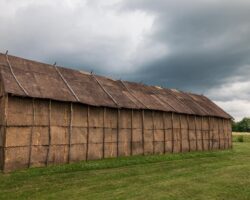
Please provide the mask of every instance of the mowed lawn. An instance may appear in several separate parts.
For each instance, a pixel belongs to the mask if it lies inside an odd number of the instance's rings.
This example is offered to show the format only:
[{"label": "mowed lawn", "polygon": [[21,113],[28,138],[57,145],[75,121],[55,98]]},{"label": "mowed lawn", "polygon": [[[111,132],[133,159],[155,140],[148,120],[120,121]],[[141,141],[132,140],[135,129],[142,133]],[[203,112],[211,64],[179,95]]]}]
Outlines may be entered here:
[{"label": "mowed lawn", "polygon": [[[234,146],[233,150],[210,152],[186,153],[182,154],[150,156],[139,156],[127,158],[109,159],[98,161],[83,162],[75,164],[57,166],[53,166],[48,168],[39,168],[20,171],[8,174],[0,174],[0,199],[87,199],[171,199],[183,199],[187,200],[198,199],[213,200],[217,199],[224,200],[250,200],[250,136],[244,134],[244,143],[234,142]],[[234,141],[237,141],[238,136],[234,136]]]}]

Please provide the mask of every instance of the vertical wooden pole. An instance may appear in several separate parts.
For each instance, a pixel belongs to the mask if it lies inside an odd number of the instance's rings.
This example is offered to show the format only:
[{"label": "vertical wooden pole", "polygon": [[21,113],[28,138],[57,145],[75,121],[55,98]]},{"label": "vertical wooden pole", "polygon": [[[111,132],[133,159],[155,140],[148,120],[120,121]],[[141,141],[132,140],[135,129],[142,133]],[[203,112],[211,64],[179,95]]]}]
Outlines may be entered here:
[{"label": "vertical wooden pole", "polygon": [[203,128],[203,115],[201,118],[201,131],[202,145],[202,151],[204,151],[204,141]]},{"label": "vertical wooden pole", "polygon": [[232,120],[230,118],[229,120],[230,133],[230,137],[231,149],[233,148],[232,135]]},{"label": "vertical wooden pole", "polygon": [[145,155],[145,151],[144,148],[145,150],[144,145],[144,110],[142,110],[142,145],[143,151],[143,155]]},{"label": "vertical wooden pole", "polygon": [[208,121],[208,139],[209,137],[208,142],[208,149],[211,150],[211,145],[210,147],[211,139],[211,129],[210,131],[211,125],[210,126],[211,121],[209,120],[211,120],[209,116]]},{"label": "vertical wooden pole", "polygon": [[227,138],[225,139],[227,139],[227,143],[226,147],[228,150],[229,146],[229,140],[230,142],[229,138],[228,129],[228,125],[227,120],[224,120],[226,125],[225,126],[225,134]]},{"label": "vertical wooden pole", "polygon": [[7,170],[6,169],[5,163],[6,161],[6,135],[7,131],[8,119],[8,105],[9,97],[7,93],[5,96],[4,94],[4,128],[3,143],[3,162],[2,160],[3,164],[2,162],[3,167],[2,165],[3,171]]},{"label": "vertical wooden pole", "polygon": [[89,125],[90,112],[90,108],[91,107],[87,106],[87,134],[86,149],[86,156],[85,154],[86,161],[88,161],[88,157],[89,145],[89,134],[90,130]]},{"label": "vertical wooden pole", "polygon": [[120,124],[120,110],[118,107],[117,112],[117,158],[119,155],[119,142],[120,144],[119,140],[121,138],[119,138]]},{"label": "vertical wooden pole", "polygon": [[71,146],[72,134],[72,130],[73,116],[73,103],[70,103],[70,118],[69,131],[68,146],[69,150],[67,151],[69,152],[68,155],[68,163],[70,163],[71,159]]},{"label": "vertical wooden pole", "polygon": [[130,145],[130,154],[132,157],[133,153],[133,109],[131,109],[131,132]]},{"label": "vertical wooden pole", "polygon": [[166,151],[166,119],[165,112],[163,112],[162,115],[163,119],[163,123],[164,137],[164,141],[163,148],[164,148],[163,152],[165,155]]},{"label": "vertical wooden pole", "polygon": [[223,130],[222,128],[223,134],[223,149],[225,149],[225,138],[226,140],[225,136],[224,123],[224,119],[222,119],[222,124]]},{"label": "vertical wooden pole", "polygon": [[216,120],[218,124],[218,133],[219,145],[219,149],[221,149],[221,140],[220,127],[219,122],[220,124],[218,117],[217,120]]},{"label": "vertical wooden pole", "polygon": [[196,144],[196,151],[198,151],[198,140],[197,127],[197,120],[195,115],[195,130]]},{"label": "vertical wooden pole", "polygon": [[174,135],[174,118],[173,120],[174,116],[174,115],[173,111],[171,115],[171,119],[172,133],[172,137],[171,135],[172,139],[171,137],[172,141],[172,154],[174,151],[174,141],[175,143],[174,138],[175,140]]},{"label": "vertical wooden pole", "polygon": [[154,117],[154,111],[151,112],[152,116],[152,128],[153,142],[153,154],[155,154],[155,130]]},{"label": "vertical wooden pole", "polygon": [[31,131],[29,143],[29,157],[28,164],[28,168],[30,168],[31,164],[32,149],[33,137],[34,128],[35,120],[35,111],[34,98],[32,98],[32,122]]},{"label": "vertical wooden pole", "polygon": [[[210,121],[212,121],[210,125],[211,133],[212,131],[211,142],[211,148],[213,151],[214,147],[214,117],[210,118],[213,119]],[[212,125],[211,126],[211,124],[212,124]]]},{"label": "vertical wooden pole", "polygon": [[180,152],[182,152],[182,128],[181,119],[181,115],[179,115],[179,125],[180,131],[179,129],[180,143]]},{"label": "vertical wooden pole", "polygon": [[188,149],[189,147],[188,151],[190,152],[191,151],[190,144],[190,128],[189,119],[189,115],[186,115],[187,119],[187,126],[188,136],[187,134],[188,138]]},{"label": "vertical wooden pole", "polygon": [[103,141],[102,139],[103,146],[101,147],[103,147],[102,152],[102,158],[105,158],[105,132],[106,120],[105,122],[106,116],[106,107],[104,107],[103,110],[103,139],[102,137]]},{"label": "vertical wooden pole", "polygon": [[49,116],[49,120],[48,118],[49,122],[49,133],[48,138],[49,136],[48,140],[49,138],[48,143],[48,147],[46,159],[46,165],[47,167],[49,162],[49,158],[51,143],[51,100],[49,100],[49,109],[48,107],[49,111],[49,114],[48,112]]}]

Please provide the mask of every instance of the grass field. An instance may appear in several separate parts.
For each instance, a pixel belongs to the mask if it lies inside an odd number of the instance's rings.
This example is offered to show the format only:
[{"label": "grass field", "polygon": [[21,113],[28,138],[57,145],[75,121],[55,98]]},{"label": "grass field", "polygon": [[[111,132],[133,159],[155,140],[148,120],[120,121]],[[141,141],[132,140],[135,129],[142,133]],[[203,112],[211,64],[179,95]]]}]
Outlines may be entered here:
[{"label": "grass field", "polygon": [[[190,200],[194,199],[198,200],[202,199],[209,200],[221,199],[230,200],[250,200],[250,136],[244,135],[244,142],[234,142],[234,149],[230,150],[213,152],[202,152],[169,155],[147,156],[139,156],[127,158],[113,159],[109,159],[98,161],[83,162],[75,164],[57,166],[53,166],[48,168],[39,168],[20,171],[9,174],[0,174],[0,199],[103,199],[164,199],[177,200],[186,199]],[[237,134],[233,141],[237,141]]]}]

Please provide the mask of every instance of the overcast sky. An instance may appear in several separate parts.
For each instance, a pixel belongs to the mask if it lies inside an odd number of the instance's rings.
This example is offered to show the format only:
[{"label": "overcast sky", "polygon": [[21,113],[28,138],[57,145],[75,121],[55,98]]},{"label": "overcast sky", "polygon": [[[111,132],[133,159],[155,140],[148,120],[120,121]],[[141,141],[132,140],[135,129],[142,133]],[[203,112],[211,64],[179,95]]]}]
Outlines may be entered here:
[{"label": "overcast sky", "polygon": [[206,95],[213,100],[238,120],[245,116],[250,116],[250,0],[138,0],[44,0],[40,1],[34,0],[0,0],[0,51],[4,52],[8,49],[11,54],[48,63],[56,62],[60,65],[88,71],[92,70],[98,74],[111,76],[113,78],[141,82],[148,84],[180,89]]}]

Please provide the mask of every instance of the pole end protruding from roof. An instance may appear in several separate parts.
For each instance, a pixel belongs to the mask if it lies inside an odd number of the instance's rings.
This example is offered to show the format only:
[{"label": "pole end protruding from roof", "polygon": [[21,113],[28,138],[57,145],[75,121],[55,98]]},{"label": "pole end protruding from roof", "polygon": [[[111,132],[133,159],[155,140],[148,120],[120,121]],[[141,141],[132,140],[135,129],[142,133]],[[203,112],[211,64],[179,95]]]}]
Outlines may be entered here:
[{"label": "pole end protruding from roof", "polygon": [[5,55],[7,56],[8,55],[8,51],[7,49]]}]

